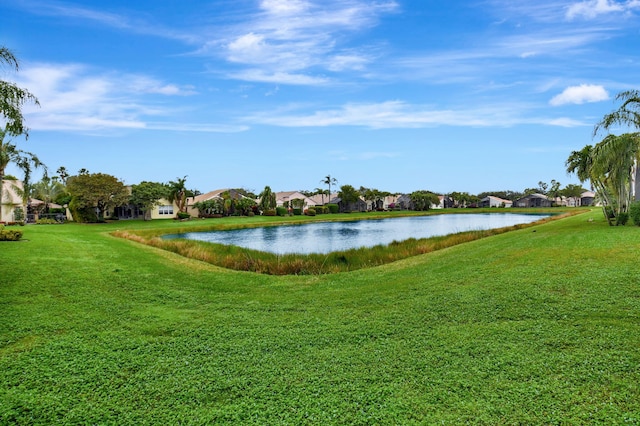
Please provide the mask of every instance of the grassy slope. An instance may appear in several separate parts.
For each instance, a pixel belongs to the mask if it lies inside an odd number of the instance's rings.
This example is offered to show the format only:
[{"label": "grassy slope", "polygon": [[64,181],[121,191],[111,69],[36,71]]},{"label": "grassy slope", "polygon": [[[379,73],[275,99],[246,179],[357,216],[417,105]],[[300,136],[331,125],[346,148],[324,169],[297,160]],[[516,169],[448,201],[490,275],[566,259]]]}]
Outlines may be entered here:
[{"label": "grassy slope", "polygon": [[640,424],[640,227],[611,228],[594,212],[465,244],[372,269],[323,276],[279,277],[228,271],[107,235],[107,231],[136,224],[41,226],[24,227],[26,242],[0,244],[0,424],[101,423],[127,424],[224,423],[412,423],[543,424],[566,423]]}]

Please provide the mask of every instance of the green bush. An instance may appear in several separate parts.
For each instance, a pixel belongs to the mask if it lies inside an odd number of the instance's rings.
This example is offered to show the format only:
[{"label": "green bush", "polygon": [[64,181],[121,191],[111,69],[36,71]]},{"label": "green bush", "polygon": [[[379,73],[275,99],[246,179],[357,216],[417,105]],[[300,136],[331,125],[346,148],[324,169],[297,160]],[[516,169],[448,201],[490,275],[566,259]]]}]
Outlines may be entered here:
[{"label": "green bush", "polygon": [[14,230],[4,229],[4,225],[0,225],[0,241],[18,241],[22,238],[23,232],[18,230]]},{"label": "green bush", "polygon": [[616,219],[616,225],[619,226],[625,226],[628,221],[629,217],[629,213],[624,212],[620,212],[622,213],[619,213]]},{"label": "green bush", "polygon": [[269,210],[265,210],[263,213],[264,216],[276,216],[276,210],[274,209],[267,209]]},{"label": "green bush", "polygon": [[276,207],[276,214],[279,216],[286,216],[288,212],[287,208],[283,207]]},{"label": "green bush", "polygon": [[189,213],[183,212],[178,212],[177,215],[178,218],[182,220],[183,219],[187,219],[191,218],[191,215]]},{"label": "green bush", "polygon": [[326,208],[328,208],[329,212],[329,213],[334,214],[339,213],[339,206],[336,204],[327,204]]},{"label": "green bush", "polygon": [[311,216],[316,216],[316,209],[312,208],[310,208],[305,211],[305,213],[306,215]]},{"label": "green bush", "polygon": [[293,208],[293,215],[302,215],[303,210],[300,208]]},{"label": "green bush", "polygon": [[60,223],[55,220],[56,219],[46,218],[41,218],[43,219],[38,219],[36,222],[36,224],[57,224]]},{"label": "green bush", "polygon": [[255,215],[256,214],[252,211],[249,211],[247,214],[248,217],[254,217]]},{"label": "green bush", "polygon": [[634,225],[639,226],[640,226],[640,201],[635,201],[630,205],[629,212],[630,218],[631,218]]}]

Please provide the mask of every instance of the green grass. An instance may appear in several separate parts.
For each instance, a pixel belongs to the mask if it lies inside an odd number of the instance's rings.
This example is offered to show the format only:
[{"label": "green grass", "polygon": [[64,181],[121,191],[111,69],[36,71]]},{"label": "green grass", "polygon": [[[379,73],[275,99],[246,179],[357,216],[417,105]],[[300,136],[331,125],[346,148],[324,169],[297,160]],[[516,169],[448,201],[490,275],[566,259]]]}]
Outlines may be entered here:
[{"label": "green grass", "polygon": [[0,424],[616,424],[640,424],[640,227],[609,227],[596,211],[466,243],[382,266],[345,273],[304,276],[273,276],[228,270],[110,235],[115,230],[145,228],[153,232],[185,226],[171,222],[125,222],[101,225],[24,226],[24,242],[0,242]]}]

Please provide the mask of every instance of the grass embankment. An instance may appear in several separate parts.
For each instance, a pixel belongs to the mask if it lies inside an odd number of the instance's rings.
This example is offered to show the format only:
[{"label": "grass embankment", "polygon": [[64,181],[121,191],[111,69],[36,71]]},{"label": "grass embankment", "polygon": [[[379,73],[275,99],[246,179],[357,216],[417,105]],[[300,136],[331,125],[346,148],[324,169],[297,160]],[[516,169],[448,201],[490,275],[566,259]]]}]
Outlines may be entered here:
[{"label": "grass embankment", "polygon": [[490,237],[382,266],[353,272],[310,276],[272,276],[227,270],[108,235],[124,224],[43,226],[25,226],[25,242],[0,243],[0,424],[500,424],[640,424],[640,227],[608,227],[598,211]]},{"label": "grass embankment", "polygon": [[[464,232],[425,239],[410,239],[372,247],[364,247],[324,254],[276,254],[258,251],[240,247],[181,239],[162,239],[161,235],[167,233],[167,227],[151,229],[115,231],[113,235],[145,244],[218,266],[230,269],[276,275],[303,275],[345,272],[387,264],[399,260],[510,231],[535,226],[535,222],[496,229]],[[217,219],[201,221],[190,221],[181,227],[170,227],[172,233],[250,228],[258,226],[275,226],[285,224],[301,224],[315,221],[340,220],[371,220],[395,217],[402,215],[425,215],[425,213],[405,212],[371,212],[363,213],[332,215],[312,218],[300,217],[273,217],[233,218],[222,221]],[[564,217],[585,212],[579,209],[548,209],[554,216],[539,220],[537,224]],[[456,213],[496,212],[496,209],[482,210],[455,210]],[[528,212],[540,213],[542,209],[526,210],[518,209],[517,213]],[[427,214],[442,214],[442,211],[435,210]]]}]

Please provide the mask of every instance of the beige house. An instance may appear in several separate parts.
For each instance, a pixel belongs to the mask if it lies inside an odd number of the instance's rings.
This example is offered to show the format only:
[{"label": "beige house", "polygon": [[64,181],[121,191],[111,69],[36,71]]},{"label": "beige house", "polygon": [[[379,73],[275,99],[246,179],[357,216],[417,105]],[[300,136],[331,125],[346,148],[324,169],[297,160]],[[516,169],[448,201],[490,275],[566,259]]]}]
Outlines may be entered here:
[{"label": "beige house", "polygon": [[25,207],[22,198],[17,193],[23,189],[22,181],[17,180],[3,180],[1,188],[0,217],[0,222],[6,223],[15,221],[20,219],[20,213],[15,211],[21,209],[22,209],[24,213]]},{"label": "beige house", "polygon": [[[314,198],[308,197],[298,191],[289,191],[285,192],[279,192],[275,193],[276,197],[276,207],[282,207],[287,204],[292,209],[291,201],[297,199],[303,200],[303,210],[312,207],[316,206],[318,204]],[[329,198],[325,196],[325,200]]]},{"label": "beige house", "polygon": [[513,201],[504,199],[494,196],[487,196],[479,201],[478,206],[481,207],[485,207],[498,208],[502,207],[509,208],[513,206]]}]

